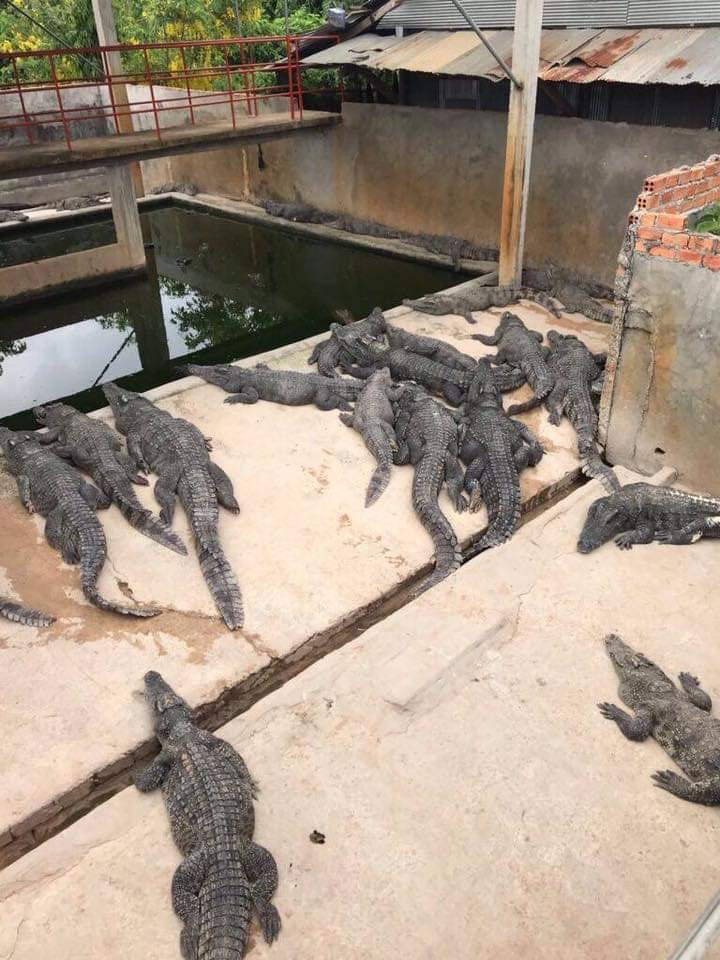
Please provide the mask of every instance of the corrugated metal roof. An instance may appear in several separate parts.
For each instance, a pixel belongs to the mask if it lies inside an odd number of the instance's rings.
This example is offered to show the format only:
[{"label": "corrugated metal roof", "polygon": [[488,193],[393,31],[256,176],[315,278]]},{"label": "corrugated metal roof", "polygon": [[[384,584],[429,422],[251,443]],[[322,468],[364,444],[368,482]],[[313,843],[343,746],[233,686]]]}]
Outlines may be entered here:
[{"label": "corrugated metal roof", "polygon": [[[621,0],[544,0],[543,23],[546,27],[602,28],[612,26],[677,25],[720,23],[720,0]],[[402,25],[409,29],[464,29],[467,25],[462,16],[449,0],[405,0],[402,4],[384,17],[381,22],[383,29]],[[465,7],[481,28],[512,28],[514,22],[515,0],[464,0]]]},{"label": "corrugated metal roof", "polygon": [[[610,82],[683,84],[698,83],[705,85],[720,84],[720,27],[698,28],[606,29],[542,30],[540,78],[550,81],[584,83],[600,80]],[[455,76],[483,77],[492,80],[502,79],[503,75],[495,60],[471,30],[455,31],[424,31],[404,37],[367,34],[328,48],[303,60],[310,65],[354,64],[387,70],[399,70]],[[512,30],[487,30],[487,37],[504,60],[511,62],[513,35]]]}]

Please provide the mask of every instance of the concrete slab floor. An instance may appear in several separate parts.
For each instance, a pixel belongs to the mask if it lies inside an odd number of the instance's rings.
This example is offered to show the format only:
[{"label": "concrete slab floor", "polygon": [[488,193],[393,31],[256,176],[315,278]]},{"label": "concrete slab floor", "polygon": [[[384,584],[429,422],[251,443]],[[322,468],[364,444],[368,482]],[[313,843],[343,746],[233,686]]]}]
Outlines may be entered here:
[{"label": "concrete slab floor", "polygon": [[[364,509],[364,495],[374,464],[360,436],[340,423],[337,412],[324,413],[312,407],[291,408],[262,402],[252,406],[226,406],[222,391],[193,378],[154,391],[162,407],[197,424],[214,442],[214,460],[232,476],[242,515],[221,515],[220,536],[245,594],[246,630],[231,635],[220,622],[193,552],[187,521],[179,509],[174,526],[190,548],[190,557],[182,558],[132,531],[114,507],[103,514],[110,554],[99,585],[104,596],[160,606],[167,612],[152,621],[140,622],[101,613],[82,599],[77,570],[64,565],[43,539],[41,519],[27,517],[19,503],[12,478],[0,472],[0,528],[4,531],[0,591],[57,615],[58,623],[44,632],[0,621],[0,721],[4,734],[0,748],[3,789],[0,793],[0,863],[15,857],[92,803],[92,798],[115,789],[113,778],[123,778],[148,739],[143,709],[129,694],[148,668],[162,669],[193,705],[222,703],[230,695],[256,696],[260,685],[285,674],[293,665],[326,652],[342,630],[418,574],[431,561],[431,542],[411,509],[411,468],[396,469],[387,492],[372,509]],[[527,505],[568,484],[578,473],[574,433],[567,422],[552,428],[542,410],[525,416],[539,433],[548,453],[538,467],[524,472],[521,487]],[[489,349],[468,338],[472,332],[493,329],[497,317],[479,314],[475,328],[460,318],[427,317],[399,307],[390,317],[405,328],[445,338],[476,356]],[[602,349],[609,328],[577,317],[565,317],[562,327],[580,332],[594,350]],[[278,366],[307,370],[309,341],[280,349],[265,359]],[[460,536],[467,540],[487,525],[484,513],[455,515],[444,493],[442,504]],[[538,330],[558,323],[536,305],[519,307],[519,312]],[[156,510],[151,491],[138,489],[139,497]]]},{"label": "concrete slab floor", "polygon": [[[720,575],[720,549],[710,541],[689,547],[647,546],[623,553],[610,544],[585,557],[574,549],[588,506],[602,491],[593,481],[525,525],[511,542],[468,563],[450,579],[302,673],[219,731],[242,752],[261,785],[256,836],[278,859],[281,880],[276,902],[285,924],[278,942],[267,948],[254,928],[249,956],[277,960],[402,957],[408,960],[536,957],[557,960],[658,960],[671,954],[720,885],[720,864],[710,855],[720,839],[717,811],[683,802],[652,787],[650,774],[671,764],[656,742],[631,743],[598,714],[596,702],[616,699],[617,682],[601,640],[614,629],[673,674],[684,669],[697,673],[711,693],[720,692],[720,665],[713,646],[720,601],[713,587]],[[21,960],[147,957],[156,960],[179,956],[179,925],[170,908],[170,879],[180,858],[169,835],[162,797],[127,789],[0,874],[0,956]],[[315,828],[327,836],[323,846],[308,840]]]}]

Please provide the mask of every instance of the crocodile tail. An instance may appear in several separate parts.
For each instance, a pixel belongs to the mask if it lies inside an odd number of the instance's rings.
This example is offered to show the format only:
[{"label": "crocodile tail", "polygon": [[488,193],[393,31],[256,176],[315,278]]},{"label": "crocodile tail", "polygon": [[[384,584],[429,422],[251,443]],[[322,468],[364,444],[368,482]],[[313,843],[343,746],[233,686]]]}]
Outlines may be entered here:
[{"label": "crocodile tail", "polygon": [[148,618],[156,616],[160,611],[152,608],[130,607],[110,601],[101,596],[97,588],[97,581],[106,559],[106,550],[104,539],[100,540],[94,530],[80,535],[81,576],[83,593],[88,601],[101,610],[126,616],[131,616],[141,618]]},{"label": "crocodile tail", "polygon": [[[203,467],[186,471],[179,481],[178,493],[189,519],[194,536],[201,571],[217,607],[225,623],[230,630],[242,628],[244,621],[243,603],[239,584],[219,541],[217,525],[217,503],[215,487],[209,472]],[[213,508],[208,511],[208,503]]]},{"label": "crocodile tail", "polygon": [[512,458],[512,452],[509,446],[496,450],[489,444],[487,466],[479,475],[480,489],[488,511],[489,523],[485,532],[471,548],[469,553],[470,557],[508,541],[513,535],[519,525],[521,513],[521,499],[519,475]]},{"label": "crocodile tail", "polygon": [[181,555],[187,555],[187,549],[181,538],[160,520],[154,516],[150,510],[143,508],[139,501],[122,495],[113,497],[121,512],[130,525],[140,533]]},{"label": "crocodile tail", "polygon": [[236,852],[227,851],[223,856],[214,857],[211,853],[207,856],[205,875],[198,897],[199,905],[199,928],[196,932],[198,943],[186,943],[187,928],[181,934],[182,956],[211,960],[216,957],[244,957],[254,903],[250,884],[240,858]]},{"label": "crocodile tail", "polygon": [[54,623],[56,618],[36,610],[22,606],[23,605],[4,599],[0,599],[0,615],[12,622],[28,626],[43,627],[47,627]]},{"label": "crocodile tail", "polygon": [[462,554],[454,530],[437,505],[437,500],[428,498],[421,500],[413,498],[420,521],[432,538],[435,551],[435,567],[432,573],[418,584],[411,596],[417,596],[439,583],[460,567],[462,563]]},{"label": "crocodile tail", "polygon": [[544,308],[554,316],[559,319],[562,315],[553,298],[548,293],[541,291],[531,291],[523,297],[537,303]]},{"label": "crocodile tail", "polygon": [[581,395],[572,397],[567,413],[577,434],[579,456],[583,462],[582,471],[586,476],[599,480],[608,493],[613,493],[620,489],[620,482],[614,471],[602,461],[595,439],[597,427],[597,415],[593,406],[589,391],[585,390]]},{"label": "crocodile tail", "polygon": [[367,489],[365,504],[366,508],[374,504],[379,498],[387,487],[391,479],[392,463],[391,459],[383,459],[376,468],[372,476]]},{"label": "crocodile tail", "polygon": [[550,393],[554,385],[554,378],[542,357],[534,355],[523,360],[520,365],[528,383],[533,390],[534,396],[525,403],[511,406],[507,414],[512,415],[532,409],[540,405]]},{"label": "crocodile tail", "polygon": [[545,398],[533,395],[530,399],[524,402],[512,405],[508,408],[507,412],[509,416],[513,416],[519,413],[527,412],[540,406]]}]

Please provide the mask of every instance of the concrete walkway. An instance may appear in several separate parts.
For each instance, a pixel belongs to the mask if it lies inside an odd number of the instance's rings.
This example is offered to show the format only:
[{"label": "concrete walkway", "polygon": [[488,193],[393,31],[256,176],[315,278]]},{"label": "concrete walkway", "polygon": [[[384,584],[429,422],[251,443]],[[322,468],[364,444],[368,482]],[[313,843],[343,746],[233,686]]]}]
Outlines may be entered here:
[{"label": "concrete walkway", "polygon": [[[43,632],[0,622],[0,768],[4,772],[0,799],[0,864],[16,858],[128,779],[129,767],[151,747],[143,706],[130,695],[147,669],[158,668],[179,684],[192,705],[204,705],[216,725],[314,659],[348,639],[430,566],[432,544],[413,513],[410,500],[411,468],[397,469],[384,496],[372,509],[364,509],[364,494],[374,464],[359,435],[341,424],[336,413],[323,413],[312,407],[291,408],[261,402],[253,406],[227,406],[219,389],[190,378],[154,392],[162,407],[189,419],[214,440],[214,460],[232,476],[242,515],[222,515],[220,534],[245,595],[246,630],[232,634],[219,621],[193,552],[185,559],[134,533],[114,507],[103,515],[111,555],[99,584],[105,596],[161,606],[166,612],[149,623],[100,613],[82,600],[77,570],[65,566],[45,542],[40,519],[27,517],[19,503],[11,477],[0,472],[0,528],[4,532],[0,591],[57,615],[56,626]],[[525,417],[540,435],[548,453],[539,466],[522,474],[525,506],[533,506],[571,484],[579,473],[574,434],[567,421],[555,429],[540,409]],[[494,327],[497,316],[479,314],[476,328],[457,317],[432,318],[400,308],[389,315],[407,329],[442,337],[477,355],[487,350],[468,336]],[[576,316],[558,322],[535,304],[517,309],[536,330],[556,326],[581,333],[593,350],[602,350],[609,328]],[[444,493],[441,504],[466,543],[486,526],[485,514],[455,515]],[[274,365],[306,370],[310,341],[278,350],[267,359]],[[187,522],[179,509],[174,527],[191,544]],[[155,509],[151,491],[139,489],[139,495]]]},{"label": "concrete walkway", "polygon": [[[509,544],[471,561],[449,580],[299,675],[220,731],[244,756],[261,786],[256,837],[277,856],[281,879],[276,901],[285,925],[277,943],[268,949],[254,928],[249,956],[277,960],[365,960],[375,958],[482,960],[528,957],[558,960],[663,960],[683,938],[720,884],[718,811],[682,802],[652,787],[651,772],[672,765],[656,742],[630,743],[597,712],[597,700],[616,700],[617,681],[601,644],[605,633],[616,630],[672,674],[689,669],[715,694],[720,693],[720,662],[715,651],[720,551],[712,541],[688,547],[647,546],[625,553],[609,545],[586,557],[574,549],[588,506],[602,491],[593,481],[528,523]],[[129,788],[0,874],[0,956],[17,960],[118,960],[179,958],[179,925],[170,907],[170,879],[179,858],[170,838],[162,799]],[[157,656],[154,662],[183,693],[197,694],[191,668]],[[123,689],[98,697],[103,715],[119,693],[129,702],[131,683],[123,678]],[[148,734],[149,719],[139,706],[131,716],[136,735]],[[326,834],[324,846],[309,842],[313,829]],[[87,742],[96,738],[95,725],[87,726]]]}]

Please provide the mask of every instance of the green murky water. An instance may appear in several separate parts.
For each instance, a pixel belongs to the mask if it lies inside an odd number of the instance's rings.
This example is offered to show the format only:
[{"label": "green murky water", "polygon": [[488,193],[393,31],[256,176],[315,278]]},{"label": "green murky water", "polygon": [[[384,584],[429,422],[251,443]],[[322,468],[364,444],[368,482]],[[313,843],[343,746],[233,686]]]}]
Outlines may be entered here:
[{"label": "green murky water", "polygon": [[[192,358],[194,362],[223,362],[250,356],[326,330],[337,309],[348,309],[357,317],[365,316],[375,305],[390,309],[406,297],[416,297],[461,282],[464,277],[453,272],[219,217],[168,207],[143,215],[150,269],[147,276],[106,287],[89,289],[37,305],[24,306],[0,317],[0,422],[15,428],[35,426],[29,410],[36,404],[64,398],[86,412],[105,405],[99,384],[120,378],[130,389],[143,390],[181,377],[176,368],[178,359]],[[112,222],[100,221],[42,235],[27,233],[0,244],[0,263],[18,262],[114,241]]]}]

